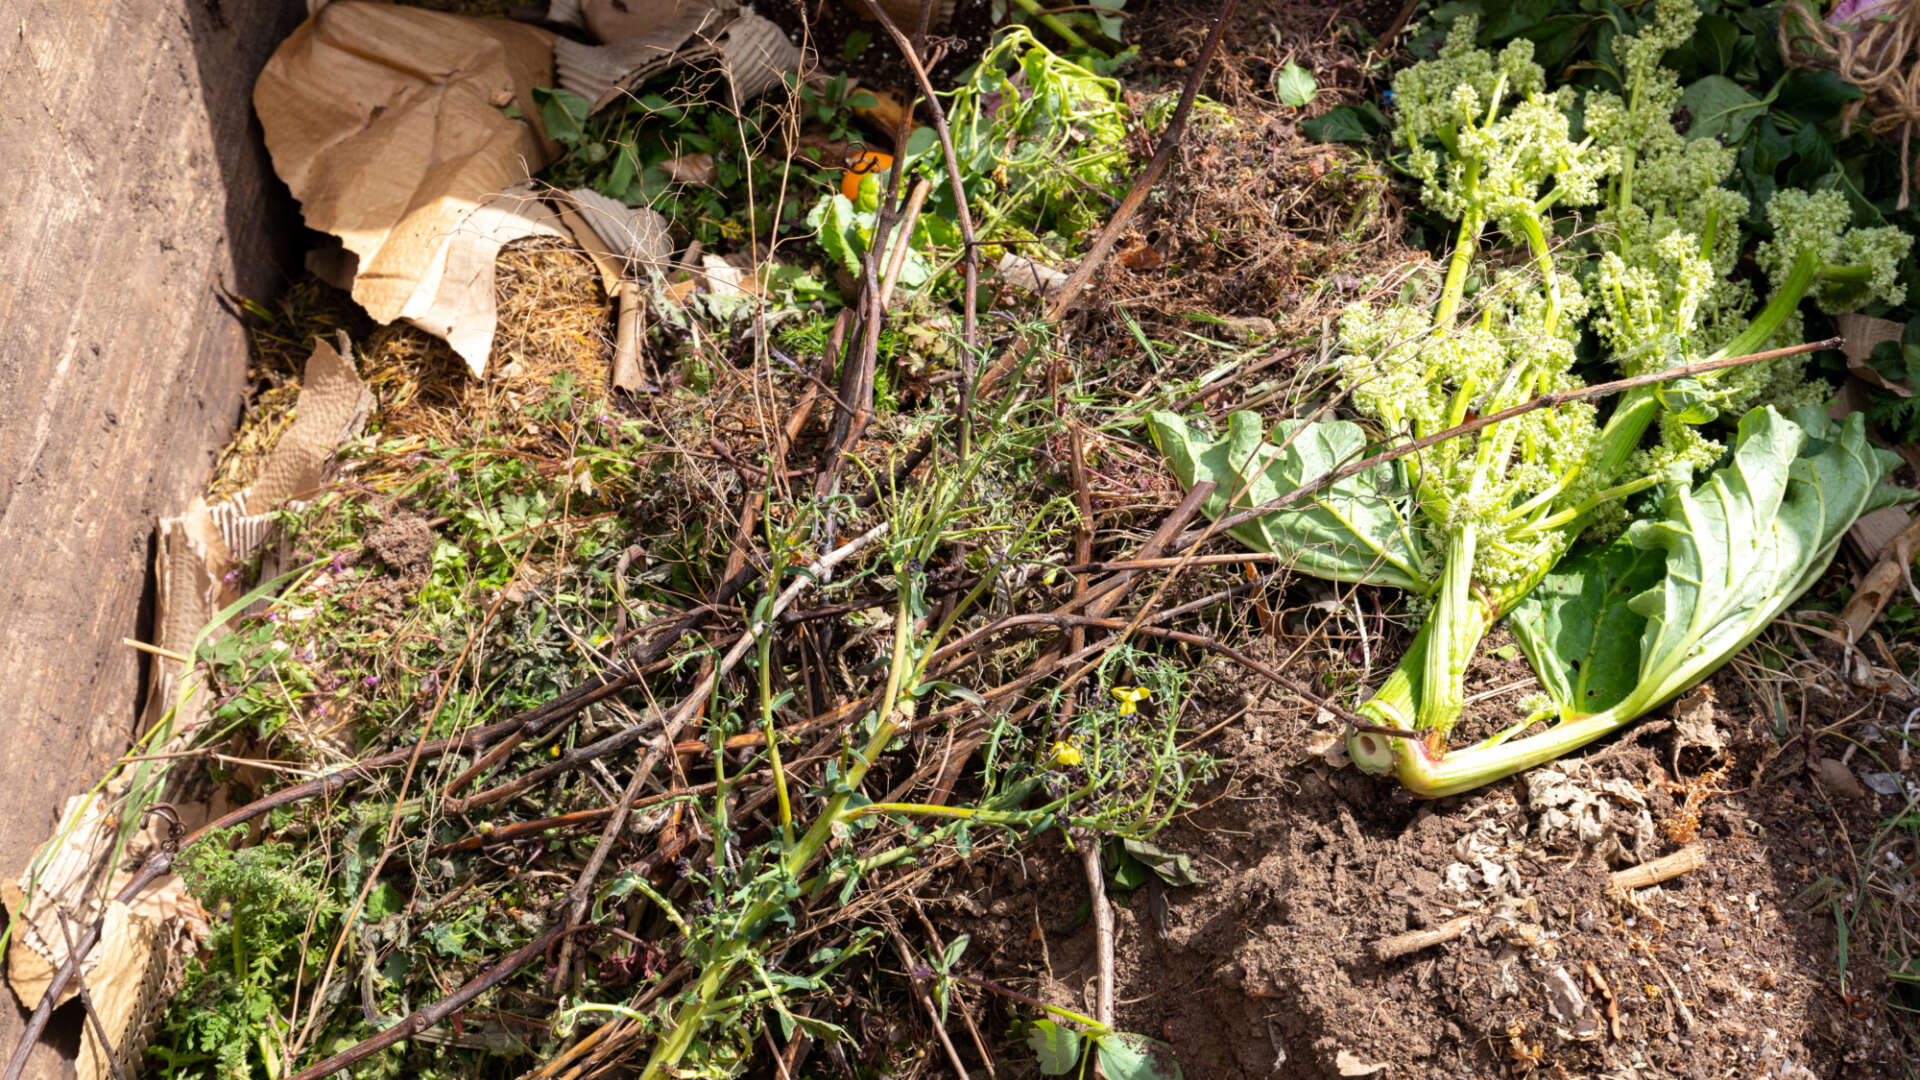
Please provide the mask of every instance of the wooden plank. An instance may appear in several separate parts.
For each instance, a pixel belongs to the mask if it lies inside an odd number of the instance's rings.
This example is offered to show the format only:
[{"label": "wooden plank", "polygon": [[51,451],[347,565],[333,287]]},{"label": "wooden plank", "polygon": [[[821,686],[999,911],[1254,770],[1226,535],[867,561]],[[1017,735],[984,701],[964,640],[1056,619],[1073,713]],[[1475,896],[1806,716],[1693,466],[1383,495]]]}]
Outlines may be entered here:
[{"label": "wooden plank", "polygon": [[[0,158],[13,164],[0,172],[0,699],[0,870],[15,872],[47,836],[63,801],[95,779],[125,743],[135,718],[144,663],[120,638],[143,635],[150,605],[150,539],[156,515],[177,510],[199,489],[242,404],[247,356],[245,334],[219,301],[218,284],[244,295],[269,298],[279,291],[298,219],[266,160],[251,113],[251,82],[275,44],[305,15],[301,0],[240,4],[211,0],[19,0],[0,29]],[[0,1006],[0,1045],[10,1050],[21,1026],[17,1009]],[[29,1075],[60,1075],[60,1057],[42,1052]],[[73,1031],[51,1040],[71,1054],[77,1047],[77,1012]]]}]

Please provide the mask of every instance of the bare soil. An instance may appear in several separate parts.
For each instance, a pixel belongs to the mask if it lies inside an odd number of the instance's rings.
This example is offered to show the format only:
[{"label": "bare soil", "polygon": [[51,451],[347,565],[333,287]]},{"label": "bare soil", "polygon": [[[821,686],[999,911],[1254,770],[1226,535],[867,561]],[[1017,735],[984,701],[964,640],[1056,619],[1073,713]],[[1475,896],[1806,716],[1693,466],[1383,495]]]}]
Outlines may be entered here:
[{"label": "bare soil", "polygon": [[[1295,701],[1259,685],[1228,695],[1193,723],[1204,728],[1243,711],[1214,744],[1227,773],[1198,810],[1157,837],[1162,847],[1190,855],[1208,883],[1198,888],[1145,887],[1116,897],[1118,1026],[1168,1041],[1189,1077],[1757,1076],[1890,1077],[1909,1075],[1899,1041],[1884,1019],[1874,964],[1855,962],[1842,994],[1835,923],[1809,906],[1824,871],[1849,857],[1826,837],[1826,823],[1862,830],[1896,809],[1885,796],[1834,797],[1811,778],[1802,740],[1783,745],[1741,698],[1736,679],[1721,677],[1716,721],[1726,749],[1681,748],[1677,728],[1659,720],[1582,758],[1464,796],[1425,803],[1308,750],[1329,743]],[[939,906],[947,934],[971,933],[968,959],[985,977],[1073,1008],[1090,1009],[1097,966],[1080,862],[1069,856],[981,861]],[[1610,871],[1676,850],[1686,840],[1705,854],[1702,869],[1629,895],[1608,891]],[[1386,962],[1374,958],[1374,942],[1477,914],[1467,936]]]}]

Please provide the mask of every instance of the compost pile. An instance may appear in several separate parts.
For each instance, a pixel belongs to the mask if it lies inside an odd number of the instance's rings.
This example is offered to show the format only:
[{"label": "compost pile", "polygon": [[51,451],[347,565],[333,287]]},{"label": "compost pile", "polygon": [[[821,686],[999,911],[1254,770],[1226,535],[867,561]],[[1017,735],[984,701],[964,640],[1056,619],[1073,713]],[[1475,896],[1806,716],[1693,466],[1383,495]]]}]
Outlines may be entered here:
[{"label": "compost pile", "polygon": [[1845,80],[1859,45],[1908,48],[1912,4],[1852,5],[1829,20],[1776,3],[1211,4],[561,2],[534,14],[345,1],[321,5],[268,66],[255,94],[270,153],[319,240],[285,297],[241,299],[256,341],[253,401],[200,501],[160,523],[154,681],[137,740],[9,890],[9,979],[28,1008],[69,1000],[86,1075],[582,1077],[1898,1075],[1917,1050],[1920,596],[1913,586],[1920,280],[1904,114]]}]

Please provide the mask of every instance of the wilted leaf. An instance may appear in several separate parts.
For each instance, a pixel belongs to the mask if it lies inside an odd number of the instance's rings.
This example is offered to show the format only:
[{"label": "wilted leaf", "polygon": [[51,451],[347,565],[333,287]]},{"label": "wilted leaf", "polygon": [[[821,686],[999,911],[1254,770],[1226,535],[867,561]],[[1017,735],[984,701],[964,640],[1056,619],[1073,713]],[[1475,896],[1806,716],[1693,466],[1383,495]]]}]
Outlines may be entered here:
[{"label": "wilted leaf", "polygon": [[1122,838],[1121,843],[1124,850],[1169,885],[1180,886],[1195,886],[1205,883],[1193,868],[1190,858],[1184,854],[1167,851],[1147,841],[1133,838]]}]

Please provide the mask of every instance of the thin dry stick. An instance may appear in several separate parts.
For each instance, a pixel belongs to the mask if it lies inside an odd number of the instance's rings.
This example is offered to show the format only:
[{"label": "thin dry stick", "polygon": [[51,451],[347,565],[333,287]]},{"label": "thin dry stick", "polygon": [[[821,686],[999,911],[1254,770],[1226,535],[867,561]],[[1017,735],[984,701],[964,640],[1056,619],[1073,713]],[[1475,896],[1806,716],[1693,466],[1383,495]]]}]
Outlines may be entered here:
[{"label": "thin dry stick", "polygon": [[[875,0],[863,0],[870,16],[880,22],[912,69],[929,112],[933,128],[941,146],[944,164],[954,198],[957,220],[963,243],[963,383],[961,400],[962,446],[969,446],[972,405],[976,391],[972,374],[977,351],[978,244],[959,165],[945,114],[928,72],[914,44]],[[923,28],[927,21],[927,9],[923,6],[920,22]]]},{"label": "thin dry stick", "polygon": [[1639,865],[1610,874],[1609,885],[1611,889],[1625,892],[1657,884],[1700,868],[1705,865],[1706,859],[1703,851],[1696,845],[1689,845],[1667,855]]},{"label": "thin dry stick", "polygon": [[970,1076],[942,1023],[938,1010],[925,988],[918,980],[913,978],[913,972],[917,965],[900,930],[894,925],[890,928],[892,941],[900,958],[907,971],[917,1001],[925,1012],[959,1080],[970,1080]]},{"label": "thin dry stick", "polygon": [[[90,1028],[117,1080],[131,1080],[119,1058],[100,1018],[84,978],[76,977],[77,996],[81,1002]],[[69,955],[75,950],[65,911],[57,912],[62,933]]]},{"label": "thin dry stick", "polygon": [[[5,1073],[5,1080],[20,1080],[33,1049],[45,1029],[55,1004],[64,993],[66,987],[77,977],[80,965],[98,942],[103,931],[105,916],[104,911],[91,925],[76,947],[69,947],[67,957],[57,970],[24,1028],[14,1054]],[[150,884],[170,871],[175,858],[175,852],[164,848],[148,859],[115,899],[122,903],[128,903]]]},{"label": "thin dry stick", "polygon": [[[972,1016],[972,1011],[963,995],[951,994],[951,998],[958,1004],[963,1021],[968,1029],[970,1037],[990,1080],[997,1076],[994,1060]],[[918,898],[910,891],[905,895],[938,955],[944,955],[947,946],[925,913]]]},{"label": "thin dry stick", "polygon": [[320,1080],[399,1042],[425,1031],[459,1010],[539,956],[563,933],[563,924],[555,924],[536,938],[509,954],[448,997],[416,1011],[400,1022],[372,1037],[295,1074],[290,1080]]},{"label": "thin dry stick", "polygon": [[897,230],[884,278],[881,285],[879,305],[883,312],[890,306],[891,298],[911,247],[911,235],[923,208],[925,200],[930,191],[931,183],[922,177],[915,184]]},{"label": "thin dry stick", "polygon": [[1464,915],[1432,928],[1400,934],[1374,942],[1371,949],[1376,960],[1384,963],[1463,936],[1475,920],[1474,915]]},{"label": "thin dry stick", "polygon": [[[1098,836],[1088,835],[1083,838],[1082,860],[1088,887],[1095,938],[1098,976],[1094,1017],[1103,1025],[1111,1027],[1114,1021],[1114,978],[1115,922],[1104,885],[1104,871]],[[1096,1060],[1096,1076],[1101,1075]]]}]

